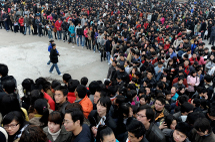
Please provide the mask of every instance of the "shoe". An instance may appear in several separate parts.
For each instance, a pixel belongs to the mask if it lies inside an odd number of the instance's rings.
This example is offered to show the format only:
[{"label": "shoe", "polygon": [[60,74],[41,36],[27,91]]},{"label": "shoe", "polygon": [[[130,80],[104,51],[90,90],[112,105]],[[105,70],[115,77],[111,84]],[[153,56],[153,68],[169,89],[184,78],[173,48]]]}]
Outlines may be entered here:
[{"label": "shoe", "polygon": [[94,52],[95,54],[95,51]]},{"label": "shoe", "polygon": [[57,74],[60,76],[63,76],[62,72],[61,74]]},{"label": "shoe", "polygon": [[52,74],[53,74],[53,70],[52,72],[48,72]]}]

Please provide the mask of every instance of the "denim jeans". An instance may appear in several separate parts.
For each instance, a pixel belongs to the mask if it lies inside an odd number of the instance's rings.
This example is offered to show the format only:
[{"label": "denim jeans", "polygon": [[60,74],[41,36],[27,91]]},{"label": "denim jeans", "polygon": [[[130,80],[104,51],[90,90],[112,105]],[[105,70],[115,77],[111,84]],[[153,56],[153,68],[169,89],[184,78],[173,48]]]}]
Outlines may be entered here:
[{"label": "denim jeans", "polygon": [[63,31],[63,40],[67,40],[67,31]]},{"label": "denim jeans", "polygon": [[51,73],[53,71],[54,67],[55,67],[58,74],[60,75],[61,73],[58,67],[57,63],[53,63],[53,64],[50,69],[49,72]]},{"label": "denim jeans", "polygon": [[52,31],[50,30],[48,30],[48,35],[49,39],[52,38],[53,38]]},{"label": "denim jeans", "polygon": [[28,28],[29,34],[30,36],[30,26],[25,26],[25,30],[24,32],[25,36]]},{"label": "denim jeans", "polygon": [[7,21],[4,21],[4,25],[6,30],[8,31],[9,29],[9,25]]},{"label": "denim jeans", "polygon": [[85,38],[86,37],[82,36],[82,40],[83,38],[82,43],[83,48],[85,43]]},{"label": "denim jeans", "polygon": [[51,61],[49,60],[47,63],[47,65],[50,65]]},{"label": "denim jeans", "polygon": [[78,35],[77,40],[77,44],[79,47],[79,38],[80,40],[80,45],[82,45],[82,35]]},{"label": "denim jeans", "polygon": [[57,35],[58,39],[62,39],[61,38],[62,31],[57,31]]},{"label": "denim jeans", "polygon": [[110,52],[106,52],[106,58],[108,62],[109,64],[110,62]]}]

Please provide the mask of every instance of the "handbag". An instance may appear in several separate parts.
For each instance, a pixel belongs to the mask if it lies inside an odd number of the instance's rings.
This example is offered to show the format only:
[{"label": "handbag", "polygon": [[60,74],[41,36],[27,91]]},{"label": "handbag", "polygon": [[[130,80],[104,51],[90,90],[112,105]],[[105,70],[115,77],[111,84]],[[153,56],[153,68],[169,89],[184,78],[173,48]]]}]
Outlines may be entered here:
[{"label": "handbag", "polygon": [[206,37],[208,34],[208,30],[206,30],[204,34],[205,34]]},{"label": "handbag", "polygon": [[73,34],[72,32],[71,36],[75,36],[74,32]]}]

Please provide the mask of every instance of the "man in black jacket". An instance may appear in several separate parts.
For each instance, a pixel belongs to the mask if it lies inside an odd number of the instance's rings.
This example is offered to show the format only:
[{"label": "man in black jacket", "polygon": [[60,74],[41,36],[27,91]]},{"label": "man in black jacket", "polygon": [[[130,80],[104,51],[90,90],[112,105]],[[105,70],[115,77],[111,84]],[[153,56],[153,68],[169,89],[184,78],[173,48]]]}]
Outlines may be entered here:
[{"label": "man in black jacket", "polygon": [[67,34],[69,26],[69,25],[66,20],[66,18],[65,18],[61,26],[62,27],[63,35],[63,40],[64,42],[67,41]]},{"label": "man in black jacket", "polygon": [[145,106],[141,106],[138,110],[137,115],[137,120],[141,122],[142,122],[145,127],[146,131],[145,135],[147,140],[150,142],[166,142],[165,136],[164,135],[160,129],[154,124],[154,114],[155,116],[153,109],[149,106],[147,105],[143,105]]},{"label": "man in black jacket", "polygon": [[57,64],[58,60],[59,53],[57,52],[56,48],[56,44],[52,44],[52,48],[50,52],[50,60],[53,64],[50,69],[49,71],[51,74],[54,68],[55,67],[58,74],[58,75],[62,76],[62,75],[59,69]]}]

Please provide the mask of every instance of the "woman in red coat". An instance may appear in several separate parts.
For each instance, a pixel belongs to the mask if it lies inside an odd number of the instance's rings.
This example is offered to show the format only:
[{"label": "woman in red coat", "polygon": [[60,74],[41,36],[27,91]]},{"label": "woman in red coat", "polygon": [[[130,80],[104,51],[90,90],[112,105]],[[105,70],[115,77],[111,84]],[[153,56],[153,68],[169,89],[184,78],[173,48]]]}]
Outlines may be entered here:
[{"label": "woman in red coat", "polygon": [[20,17],[18,21],[20,25],[20,33],[23,33],[24,35],[24,20],[23,16],[20,16]]}]

